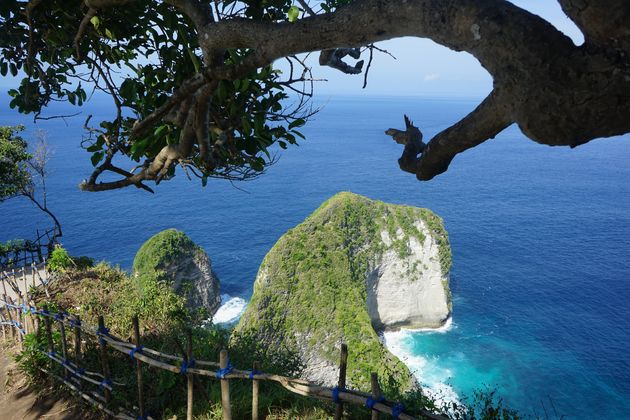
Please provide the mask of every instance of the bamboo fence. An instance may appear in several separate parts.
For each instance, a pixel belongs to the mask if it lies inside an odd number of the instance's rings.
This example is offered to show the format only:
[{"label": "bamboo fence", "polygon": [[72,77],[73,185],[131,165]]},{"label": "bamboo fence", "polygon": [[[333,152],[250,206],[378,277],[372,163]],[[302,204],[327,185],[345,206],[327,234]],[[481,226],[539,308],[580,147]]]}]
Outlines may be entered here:
[{"label": "bamboo fence", "polygon": [[[81,397],[112,417],[122,419],[150,419],[145,406],[146,399],[142,366],[146,365],[186,377],[187,406],[187,420],[193,419],[194,388],[193,381],[196,376],[220,381],[222,414],[224,420],[232,420],[232,409],[230,395],[230,382],[240,380],[250,381],[252,385],[252,420],[261,419],[258,404],[262,382],[268,381],[277,383],[290,392],[303,396],[334,403],[336,420],[342,418],[344,405],[364,406],[371,410],[371,419],[379,419],[379,412],[398,419],[409,420],[417,418],[440,419],[446,418],[427,411],[417,412],[415,416],[405,412],[403,405],[384,399],[381,393],[377,376],[374,372],[371,377],[372,393],[367,393],[346,388],[346,376],[348,349],[345,344],[341,345],[338,386],[328,387],[301,379],[260,372],[256,363],[250,370],[235,369],[231,364],[227,350],[222,350],[219,355],[219,362],[195,360],[192,334],[188,331],[186,350],[182,356],[163,353],[143,346],[138,317],[132,318],[133,342],[127,342],[109,333],[103,317],[99,317],[97,326],[88,325],[76,316],[33,306],[26,287],[23,294],[19,280],[5,273],[1,278],[4,291],[3,298],[0,302],[0,322],[3,338],[17,340],[22,350],[24,337],[37,330],[46,335],[47,349],[36,349],[49,358],[50,369],[40,369],[46,374],[63,383]],[[116,388],[125,385],[112,380],[110,351],[126,354],[133,359],[137,377],[137,400],[132,409],[112,408],[112,396]],[[88,371],[82,367],[87,365],[82,352],[82,337],[98,340],[100,372]],[[6,284],[18,291],[17,301],[7,295]],[[60,336],[60,345],[56,348],[53,338],[53,325]],[[38,270],[32,270],[31,285],[37,285]],[[74,343],[69,343],[66,333],[68,329],[74,333]],[[52,371],[57,364],[63,368],[63,377]],[[28,282],[23,278],[22,284],[28,287]],[[41,282],[45,289],[48,284]]]}]

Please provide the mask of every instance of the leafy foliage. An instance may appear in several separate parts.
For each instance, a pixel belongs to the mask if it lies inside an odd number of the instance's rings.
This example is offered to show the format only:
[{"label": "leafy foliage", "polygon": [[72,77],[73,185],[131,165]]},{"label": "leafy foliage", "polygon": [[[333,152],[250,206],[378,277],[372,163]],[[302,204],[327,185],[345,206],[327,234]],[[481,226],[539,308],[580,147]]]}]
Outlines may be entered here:
[{"label": "leafy foliage", "polygon": [[[229,348],[230,359],[234,365],[246,369],[252,366],[255,360],[260,362],[260,369],[266,372],[289,375],[299,374],[301,367],[295,355],[286,351],[264,348],[258,342],[242,340],[238,344],[230,343],[230,331],[201,323],[185,307],[185,299],[155,277],[141,276],[139,281],[120,270],[102,263],[88,270],[67,270],[56,283],[59,288],[50,299],[42,295],[36,299],[38,308],[46,305],[52,310],[63,310],[80,316],[84,325],[94,325],[102,314],[111,333],[126,340],[130,339],[132,328],[131,317],[139,316],[143,345],[167,353],[179,355],[184,344],[186,331],[192,327],[194,357],[198,360],[217,360],[220,349]],[[145,364],[144,369],[146,403],[152,414],[165,418],[185,416],[186,387],[185,377],[157,369],[148,368]],[[114,397],[117,404],[125,406],[136,399],[136,375],[127,355],[109,351],[113,380],[126,385],[116,387]],[[315,401],[293,395],[276,385],[265,384],[265,390],[261,395],[261,409],[269,412],[288,409],[317,409],[322,405]],[[220,413],[220,387],[217,381],[200,381],[196,383],[195,415],[199,418],[216,418]],[[47,347],[45,336],[41,334],[29,337],[29,344],[19,358],[21,368],[35,379],[40,378],[37,367],[48,366],[47,358],[37,351]],[[233,411],[235,418],[251,417],[251,383],[247,381],[236,381],[232,384],[233,400]],[[83,353],[84,368],[95,371],[101,370],[96,340],[87,339]],[[73,342],[73,332],[67,328],[68,341]],[[54,337],[56,348],[60,348],[57,333]]]},{"label": "leafy foliage", "polygon": [[[302,100],[293,111],[287,111],[287,93],[279,71],[268,65],[234,78],[218,80],[204,94],[203,106],[210,117],[193,145],[184,132],[186,122],[162,118],[149,129],[139,132],[133,126],[165,105],[174,94],[212,65],[238,68],[252,51],[244,49],[228,49],[214,57],[205,56],[199,44],[199,29],[167,2],[135,1],[119,7],[101,9],[81,25],[84,16],[81,8],[71,2],[56,0],[32,7],[16,1],[3,2],[0,13],[0,73],[23,76],[19,86],[8,91],[12,99],[9,105],[20,112],[38,115],[53,101],[63,100],[79,107],[88,100],[87,87],[94,88],[111,96],[116,110],[112,119],[102,121],[90,129],[83,145],[91,155],[95,178],[104,170],[111,170],[113,155],[122,154],[134,161],[152,162],[168,145],[180,146],[181,161],[206,184],[208,178],[247,179],[263,172],[266,166],[275,161],[270,148],[276,143],[283,148],[296,143],[301,134],[297,129],[305,123]],[[222,12],[226,18],[240,16],[267,21],[285,21],[296,14],[289,0],[258,2],[246,2],[242,9],[233,1],[221,2]],[[181,113],[192,104],[186,101],[179,108]],[[174,167],[168,167],[166,177],[174,175]]]},{"label": "leafy foliage", "polygon": [[56,245],[48,260],[47,265],[48,269],[52,272],[63,272],[71,268],[75,265],[69,254],[65,248]]},{"label": "leafy foliage", "polygon": [[176,261],[180,256],[187,252],[198,248],[191,239],[186,236],[183,232],[172,229],[168,229],[153,236],[142,245],[136,254],[133,263],[133,272],[140,275],[155,275],[162,277],[161,271],[169,264]]},{"label": "leafy foliage", "polygon": [[16,195],[30,183],[31,176],[28,170],[27,163],[32,157],[27,150],[27,142],[17,134],[25,129],[23,126],[8,127],[6,126],[0,126],[0,202]]}]

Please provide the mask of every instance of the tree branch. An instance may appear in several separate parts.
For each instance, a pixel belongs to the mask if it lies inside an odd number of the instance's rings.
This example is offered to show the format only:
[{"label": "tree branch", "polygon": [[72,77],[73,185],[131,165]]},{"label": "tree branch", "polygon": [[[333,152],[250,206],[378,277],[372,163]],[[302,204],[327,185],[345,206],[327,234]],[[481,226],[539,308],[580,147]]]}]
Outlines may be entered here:
[{"label": "tree branch", "polygon": [[439,133],[429,141],[420,158],[416,160],[415,172],[418,180],[428,180],[447,170],[450,163],[456,155],[495,137],[498,133],[512,124],[511,113],[509,98],[494,89],[489,96],[473,111],[464,118],[454,125]]}]

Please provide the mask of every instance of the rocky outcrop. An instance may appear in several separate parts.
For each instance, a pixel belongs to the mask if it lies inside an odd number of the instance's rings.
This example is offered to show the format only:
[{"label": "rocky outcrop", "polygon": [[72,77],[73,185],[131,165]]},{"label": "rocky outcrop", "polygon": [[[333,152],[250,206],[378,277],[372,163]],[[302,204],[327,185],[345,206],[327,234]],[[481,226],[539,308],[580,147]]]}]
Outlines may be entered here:
[{"label": "rocky outcrop", "polygon": [[440,327],[450,315],[450,293],[448,287],[448,272],[450,268],[450,247],[441,220],[429,210],[383,203],[350,193],[339,193],[327,201],[301,224],[281,237],[264,259],[255,282],[252,299],[236,330],[236,336],[253,336],[267,345],[289,348],[298,353],[306,367],[304,374],[306,378],[330,385],[336,382],[339,347],[343,341],[349,346],[348,380],[352,386],[369,390],[369,374],[375,371],[383,378],[395,379],[388,386],[404,389],[412,387],[415,381],[406,367],[384,347],[378,335],[383,329],[400,328]]},{"label": "rocky outcrop", "polygon": [[134,275],[152,275],[169,283],[176,292],[186,298],[186,304],[189,309],[196,309],[203,308],[212,316],[221,305],[219,280],[213,271],[211,261],[206,252],[183,233],[173,229],[168,229],[155,235],[145,242],[135,256],[133,266]]},{"label": "rocky outcrop", "polygon": [[[435,236],[431,232],[423,220],[414,220],[414,226],[420,235],[406,238],[404,232],[398,228],[393,239],[387,229],[379,232],[386,249],[377,259],[374,269],[367,276],[367,306],[373,325],[377,330],[402,328],[437,328],[444,324],[451,312],[450,293],[448,286],[448,273],[444,271],[440,259],[440,248]],[[407,242],[407,248],[403,254],[391,247],[395,240]]]}]

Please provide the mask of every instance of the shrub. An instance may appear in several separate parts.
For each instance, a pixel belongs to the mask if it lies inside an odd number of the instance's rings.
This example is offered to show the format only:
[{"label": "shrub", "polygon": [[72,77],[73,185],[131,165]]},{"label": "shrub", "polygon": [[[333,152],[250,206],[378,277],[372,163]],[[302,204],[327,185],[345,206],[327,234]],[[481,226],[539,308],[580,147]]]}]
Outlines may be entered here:
[{"label": "shrub", "polygon": [[70,268],[74,266],[74,264],[70,256],[67,251],[58,244],[53,251],[47,263],[48,269],[53,272],[63,272]]}]

